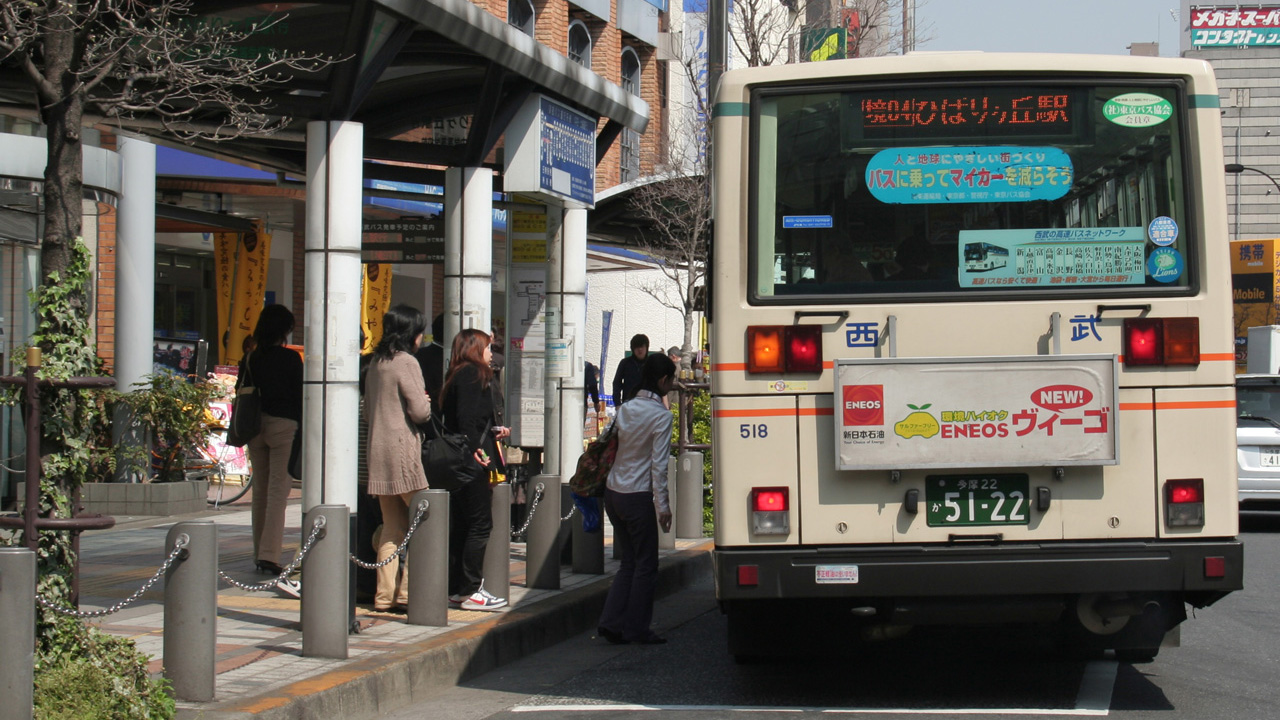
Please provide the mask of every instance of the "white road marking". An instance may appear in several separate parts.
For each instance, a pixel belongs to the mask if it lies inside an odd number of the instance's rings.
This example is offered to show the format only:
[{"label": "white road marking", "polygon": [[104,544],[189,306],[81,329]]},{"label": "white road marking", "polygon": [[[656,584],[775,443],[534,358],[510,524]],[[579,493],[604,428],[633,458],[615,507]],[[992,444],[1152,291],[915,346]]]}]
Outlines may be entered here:
[{"label": "white road marking", "polygon": [[761,713],[817,713],[839,715],[985,715],[1020,716],[1108,716],[1118,667],[1115,660],[1092,661],[1085,667],[1074,708],[835,708],[813,707],[742,707],[715,705],[580,704],[566,705],[520,705],[510,708],[510,712],[521,713],[556,712],[560,713],[609,711],[614,712],[688,712],[695,711]]}]

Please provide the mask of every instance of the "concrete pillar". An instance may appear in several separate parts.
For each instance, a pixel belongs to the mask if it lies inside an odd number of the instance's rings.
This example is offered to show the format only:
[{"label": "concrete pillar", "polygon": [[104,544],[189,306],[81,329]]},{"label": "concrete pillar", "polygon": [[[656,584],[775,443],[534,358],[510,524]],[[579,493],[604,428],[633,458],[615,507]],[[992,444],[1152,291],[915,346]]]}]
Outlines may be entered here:
[{"label": "concrete pillar", "polygon": [[[115,371],[116,387],[122,391],[131,391],[134,385],[153,372],[153,355],[155,279],[156,146],[150,142],[122,135],[119,139],[121,186],[117,226]],[[145,435],[126,418],[117,418],[113,432],[117,446],[138,446],[147,443]],[[130,463],[121,463],[114,480],[121,482],[140,482],[142,477],[131,477]]]},{"label": "concrete pillar", "polygon": [[0,625],[0,699],[0,720],[30,720],[33,710],[36,609],[35,590],[37,575],[35,553],[29,549],[18,547],[0,547],[0,617],[4,618]]},{"label": "concrete pillar", "polygon": [[323,504],[311,508],[304,516],[302,531],[304,539],[308,537],[317,518],[324,517],[323,526],[309,553],[303,560],[302,568],[304,585],[300,617],[302,629],[302,653],[304,657],[343,659],[348,658],[349,602],[348,591],[350,578],[349,545],[350,512],[348,507],[340,504]]},{"label": "concrete pillar", "polygon": [[307,208],[305,243],[305,303],[302,322],[305,327],[303,511],[322,505],[345,505],[354,516],[357,505],[358,424],[354,422],[359,408],[358,372],[362,265],[361,254],[363,127],[360,123],[314,121],[307,124]]},{"label": "concrete pillar", "polygon": [[486,168],[447,168],[445,179],[444,335],[445,357],[449,356],[452,340],[463,329],[473,328],[491,332],[493,203],[493,171]]},{"label": "concrete pillar", "polygon": [[210,519],[177,523],[167,533],[165,546],[166,556],[174,550],[180,537],[185,541],[184,556],[180,555],[165,574],[163,624],[164,677],[171,682],[176,697],[182,701],[209,702],[215,698],[218,565],[219,553],[217,525]]},{"label": "concrete pillar", "polygon": [[554,377],[548,372],[546,379],[545,410],[545,451],[543,473],[558,476],[566,482],[583,450],[584,398],[586,301],[586,210],[577,208],[559,210],[548,207],[548,263],[546,288],[547,342],[549,349],[553,338],[570,341],[571,355],[569,374],[562,377]]}]

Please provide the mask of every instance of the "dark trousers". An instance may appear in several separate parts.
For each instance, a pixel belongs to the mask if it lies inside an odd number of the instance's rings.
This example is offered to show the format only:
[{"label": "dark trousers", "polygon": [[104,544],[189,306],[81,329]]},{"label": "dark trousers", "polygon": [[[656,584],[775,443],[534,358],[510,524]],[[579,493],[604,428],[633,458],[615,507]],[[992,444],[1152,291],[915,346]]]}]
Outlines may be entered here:
[{"label": "dark trousers", "polygon": [[449,591],[451,595],[471,595],[480,589],[483,579],[483,565],[487,544],[492,528],[491,496],[492,492],[488,479],[488,471],[484,470],[475,479],[450,494]]},{"label": "dark trousers", "polygon": [[614,530],[614,541],[620,566],[610,587],[599,623],[600,627],[620,633],[626,639],[634,641],[644,638],[650,633],[658,567],[658,541],[656,513],[651,492],[623,493],[605,490],[605,510]]}]

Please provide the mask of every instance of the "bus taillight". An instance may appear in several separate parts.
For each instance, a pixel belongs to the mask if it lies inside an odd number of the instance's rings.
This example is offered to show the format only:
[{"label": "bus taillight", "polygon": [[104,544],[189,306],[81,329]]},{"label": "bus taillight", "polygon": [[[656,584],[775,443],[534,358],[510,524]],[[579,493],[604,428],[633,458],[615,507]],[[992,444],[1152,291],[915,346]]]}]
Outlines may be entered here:
[{"label": "bus taillight", "polygon": [[785,364],[783,346],[783,340],[784,330],[783,326],[749,326],[747,330],[747,342],[748,346],[747,369],[749,373],[780,373],[785,371]]},{"label": "bus taillight", "polygon": [[822,369],[822,327],[817,325],[793,325],[789,326],[748,326],[747,331],[747,342],[748,348],[747,369],[748,373],[820,373]]},{"label": "bus taillight", "polygon": [[1176,318],[1127,318],[1123,321],[1124,359],[1125,366],[1197,366],[1200,361],[1199,330],[1199,319],[1195,317],[1180,317]]},{"label": "bus taillight", "polygon": [[1165,482],[1166,522],[1171,527],[1202,527],[1204,523],[1204,479],[1195,478],[1191,479],[1173,479]]},{"label": "bus taillight", "polygon": [[755,534],[776,535],[789,534],[789,490],[785,487],[765,487],[751,489],[752,528]]}]

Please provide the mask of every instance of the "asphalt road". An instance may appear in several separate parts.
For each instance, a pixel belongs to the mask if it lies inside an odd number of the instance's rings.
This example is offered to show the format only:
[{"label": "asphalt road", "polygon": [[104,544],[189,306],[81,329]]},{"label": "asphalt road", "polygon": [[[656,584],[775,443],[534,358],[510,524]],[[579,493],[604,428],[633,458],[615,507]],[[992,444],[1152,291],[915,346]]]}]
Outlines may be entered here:
[{"label": "asphalt road", "polygon": [[411,709],[385,716],[389,720],[426,718],[516,720],[710,720],[838,717],[971,718],[1106,716],[1137,720],[1246,720],[1280,717],[1280,615],[1273,606],[1280,584],[1280,513],[1245,513],[1241,531],[1246,543],[1246,589],[1194,614],[1182,627],[1180,647],[1163,649],[1155,661],[1137,666],[1106,659],[1089,663],[1058,658],[1042,631],[974,628],[919,630],[893,641],[859,645],[757,665],[736,665],[725,651],[725,623],[715,606],[709,582],[658,603],[654,627],[671,641],[663,646],[612,646],[588,633],[484,676]]}]

